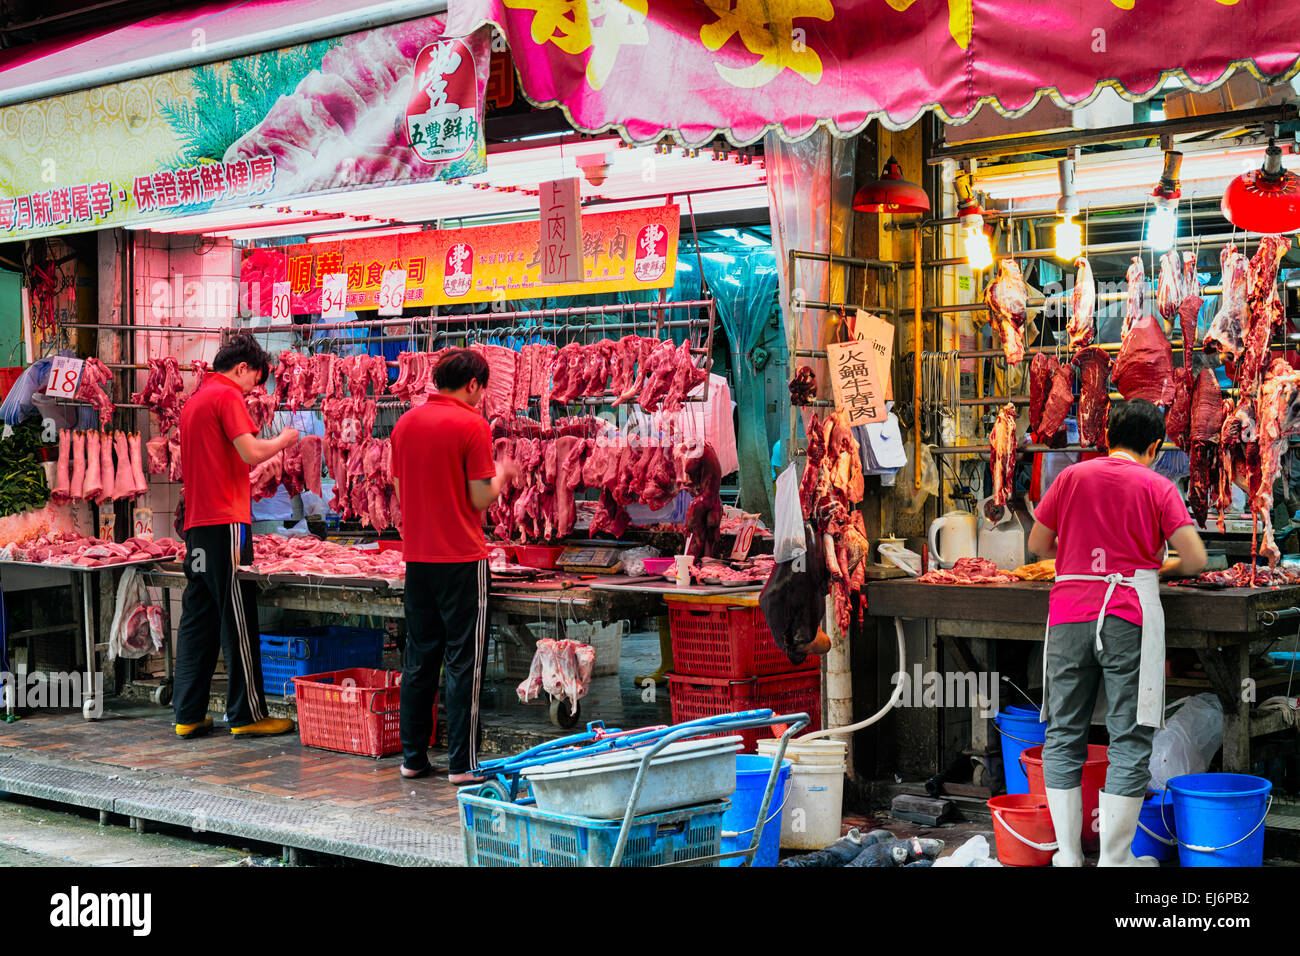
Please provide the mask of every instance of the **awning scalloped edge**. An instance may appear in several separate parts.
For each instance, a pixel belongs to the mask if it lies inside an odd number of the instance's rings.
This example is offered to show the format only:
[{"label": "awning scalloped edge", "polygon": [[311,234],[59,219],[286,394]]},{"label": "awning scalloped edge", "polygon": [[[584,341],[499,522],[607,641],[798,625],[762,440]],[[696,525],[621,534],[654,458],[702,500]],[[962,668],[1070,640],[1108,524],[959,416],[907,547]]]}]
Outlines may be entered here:
[{"label": "awning scalloped edge", "polygon": [[[787,142],[799,142],[825,129],[836,138],[850,138],[858,135],[874,121],[890,131],[899,131],[910,127],[926,113],[932,112],[946,125],[960,126],[972,120],[983,105],[990,105],[1001,115],[1009,119],[1019,118],[1033,110],[1045,96],[1063,109],[1076,109],[1089,105],[1106,89],[1112,89],[1128,102],[1143,102],[1157,96],[1168,79],[1177,79],[1186,88],[1199,93],[1210,92],[1222,85],[1239,69],[1245,68],[1256,80],[1267,85],[1288,81],[1300,73],[1300,54],[1283,72],[1271,74],[1261,70],[1253,58],[1231,61],[1214,80],[1204,84],[1193,81],[1180,67],[1163,70],[1152,87],[1145,91],[1130,90],[1117,78],[1100,79],[1088,96],[1073,101],[1064,97],[1056,87],[1040,87],[1027,105],[1014,109],[1006,108],[996,96],[980,97],[967,115],[953,117],[938,103],[923,105],[906,118],[897,120],[886,110],[871,111],[858,125],[846,128],[833,119],[820,119],[801,132],[792,132],[781,122],[765,124],[757,134],[739,138],[730,127],[713,127],[701,136],[688,138],[675,128],[664,126],[652,136],[640,138],[633,137],[622,123],[608,123],[598,127],[588,127],[578,122],[566,104],[560,100],[540,101],[530,94],[516,62],[515,71],[519,88],[527,102],[539,109],[559,108],[573,129],[589,135],[617,132],[625,141],[634,146],[650,145],[666,138],[674,139],[680,146],[691,148],[703,147],[721,135],[734,147],[748,146],[760,141],[771,131]],[[472,29],[490,25],[505,38],[505,30],[495,19],[484,17],[474,23]]]}]

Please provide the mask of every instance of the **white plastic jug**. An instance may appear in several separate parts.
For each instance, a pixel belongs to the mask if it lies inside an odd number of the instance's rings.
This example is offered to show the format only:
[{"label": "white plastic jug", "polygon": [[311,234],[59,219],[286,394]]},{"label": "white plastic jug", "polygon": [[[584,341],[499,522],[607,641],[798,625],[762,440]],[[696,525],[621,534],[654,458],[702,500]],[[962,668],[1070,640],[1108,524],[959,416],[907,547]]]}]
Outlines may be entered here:
[{"label": "white plastic jug", "polygon": [[929,528],[929,545],[931,553],[942,568],[947,569],[952,567],[960,557],[976,557],[976,517],[972,514],[960,511],[952,511],[936,519]]},{"label": "white plastic jug", "polygon": [[1002,507],[1002,516],[995,522],[988,519],[985,507],[992,499],[984,498],[977,508],[979,517],[978,556],[991,561],[1001,570],[1013,570],[1025,563],[1025,535],[1023,527],[1010,505]]}]

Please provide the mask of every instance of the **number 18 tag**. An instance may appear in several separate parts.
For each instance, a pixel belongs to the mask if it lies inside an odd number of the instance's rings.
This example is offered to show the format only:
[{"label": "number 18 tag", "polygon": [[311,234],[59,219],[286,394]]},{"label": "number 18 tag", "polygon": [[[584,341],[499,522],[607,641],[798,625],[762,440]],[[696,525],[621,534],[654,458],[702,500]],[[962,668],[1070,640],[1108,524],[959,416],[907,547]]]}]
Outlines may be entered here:
[{"label": "number 18 tag", "polygon": [[84,360],[62,356],[55,356],[52,361],[49,380],[46,389],[47,394],[66,399],[72,399],[76,397],[79,381],[84,364]]}]

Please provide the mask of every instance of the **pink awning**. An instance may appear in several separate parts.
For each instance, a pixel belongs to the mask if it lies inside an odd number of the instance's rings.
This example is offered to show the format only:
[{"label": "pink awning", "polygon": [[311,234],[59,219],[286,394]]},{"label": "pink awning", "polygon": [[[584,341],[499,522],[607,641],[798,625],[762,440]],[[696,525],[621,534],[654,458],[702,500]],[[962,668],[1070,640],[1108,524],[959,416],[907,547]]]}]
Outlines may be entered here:
[{"label": "pink awning", "polygon": [[770,128],[793,140],[824,123],[837,135],[852,135],[874,118],[893,130],[909,126],[930,109],[947,122],[960,123],[986,102],[1011,117],[1026,112],[1045,94],[1067,107],[1085,104],[1108,84],[1135,101],[1154,95],[1170,73],[1198,91],[1213,88],[1242,66],[1267,83],[1295,74],[1300,52],[1293,5],[1275,0],[1187,0],[1178,4],[1130,0],[856,0],[619,0],[456,0],[447,32],[460,35],[485,22],[497,25],[509,42],[524,92],[536,105],[560,105],[577,128],[591,132],[619,129],[633,142],[651,142],[668,130],[677,130],[688,145],[702,144],[722,132],[738,146],[756,141]]}]

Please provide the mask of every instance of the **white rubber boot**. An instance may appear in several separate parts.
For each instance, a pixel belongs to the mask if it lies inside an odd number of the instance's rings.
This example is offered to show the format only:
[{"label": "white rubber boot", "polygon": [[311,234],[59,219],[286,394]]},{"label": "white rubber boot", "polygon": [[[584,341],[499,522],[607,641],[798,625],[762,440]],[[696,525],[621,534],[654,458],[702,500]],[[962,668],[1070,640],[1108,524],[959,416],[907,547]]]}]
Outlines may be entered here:
[{"label": "white rubber boot", "polygon": [[1121,866],[1159,866],[1158,861],[1154,857],[1146,856],[1139,858],[1132,853],[1131,846],[1136,832],[1138,817],[1144,800],[1143,796],[1123,797],[1102,791],[1099,795],[1100,855],[1098,866],[1108,867]]},{"label": "white rubber boot", "polygon": [[1084,864],[1081,846],[1082,816],[1082,791],[1080,786],[1072,789],[1060,789],[1046,788],[1045,792],[1055,832],[1058,849],[1053,855],[1052,862],[1053,867],[1080,867]]}]

